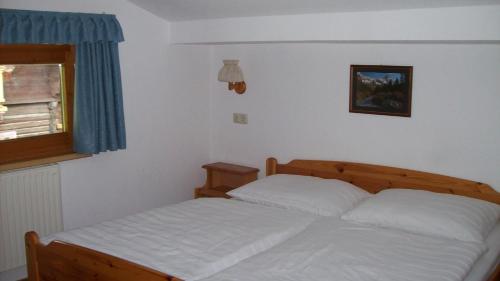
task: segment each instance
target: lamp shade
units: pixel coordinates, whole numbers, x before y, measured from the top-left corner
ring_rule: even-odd
[[[241,69],[238,64],[240,60],[223,60],[224,65],[218,74],[218,80],[222,82],[242,82],[244,81],[244,77]]]

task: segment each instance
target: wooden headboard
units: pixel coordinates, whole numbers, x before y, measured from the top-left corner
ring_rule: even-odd
[[[372,193],[376,193],[384,189],[397,188],[416,189],[460,195],[484,200],[500,204],[500,193],[496,191],[490,186],[483,183],[436,174],[392,167],[368,164],[334,161],[310,160],[294,160],[286,164],[279,164],[275,158],[268,158],[266,164],[266,175],[281,174],[292,174],[312,176],[330,179],[337,179],[349,182]]]

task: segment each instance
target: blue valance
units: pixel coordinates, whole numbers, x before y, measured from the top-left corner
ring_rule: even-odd
[[[96,42],[120,42],[124,41],[122,30],[118,21],[114,15],[59,12],[32,11],[5,9],[0,9],[0,43],[7,44],[34,44],[41,43],[64,44],[78,44],[87,42],[91,43]]]

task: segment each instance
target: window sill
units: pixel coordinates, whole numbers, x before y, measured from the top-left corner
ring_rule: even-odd
[[[89,157],[92,155],[84,154],[70,153],[72,154],[67,154],[63,155],[44,158],[40,159],[30,160],[20,162],[5,164],[0,164],[0,172],[19,169],[26,168],[43,165],[48,164],[71,160]]]

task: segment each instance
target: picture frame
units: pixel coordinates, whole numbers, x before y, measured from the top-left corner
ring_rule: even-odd
[[[349,111],[353,113],[359,113],[407,117],[411,117],[412,99],[412,86],[413,66],[370,65],[351,65],[350,70],[350,88]]]

